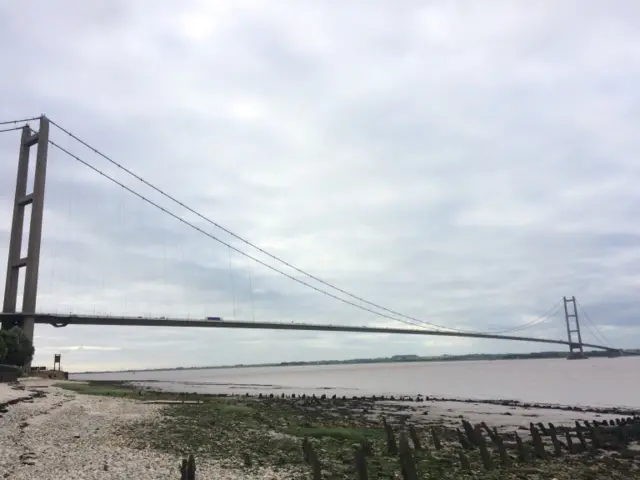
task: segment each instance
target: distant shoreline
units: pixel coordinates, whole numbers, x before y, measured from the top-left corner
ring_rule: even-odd
[[[248,364],[178,367],[136,369],[100,371],[69,372],[75,375],[118,373],[157,372],[173,371],[245,368],[254,368],[300,366],[356,365],[369,364],[404,363],[429,362],[441,362],[517,360],[552,359],[562,359],[568,357],[566,352],[549,351],[549,352],[517,353],[487,354],[451,355],[435,356],[401,355],[364,359],[310,361]],[[586,352],[589,358],[607,358],[609,353],[602,351]],[[640,356],[640,350],[625,351],[625,356]]]

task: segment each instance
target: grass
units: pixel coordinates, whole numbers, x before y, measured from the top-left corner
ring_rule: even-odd
[[[371,418],[365,413],[373,405],[367,401],[325,401],[319,403],[310,399],[283,400],[276,398],[217,397],[202,395],[143,392],[117,383],[92,382],[88,383],[59,382],[57,386],[83,394],[147,400],[201,400],[202,404],[172,404],[165,407],[159,420],[130,424],[120,428],[119,433],[126,438],[129,445],[142,449],[150,448],[182,455],[194,454],[198,458],[215,459],[227,467],[240,469],[261,466],[268,466],[301,472],[299,478],[306,478],[310,468],[304,464],[301,446],[303,437],[309,438],[325,470],[330,471],[335,479],[355,479],[354,460],[354,448],[366,440],[372,452],[368,459],[369,479],[388,479],[400,471],[397,457],[388,455],[386,451],[386,438],[379,419]],[[468,452],[469,460],[480,472],[462,473],[457,455],[456,432],[434,423],[445,449],[436,452],[428,432],[428,425],[415,425],[423,444],[430,451],[416,452],[416,464],[423,478],[454,479],[477,478],[496,479],[522,478],[521,474],[502,471],[482,472],[478,451]],[[600,466],[586,465],[581,457],[573,456],[534,465],[540,473],[526,478],[550,478],[554,476],[558,479],[589,478],[588,474],[596,468],[598,478],[627,478],[610,469]],[[494,462],[499,463],[496,455]]]
[[[382,429],[351,428],[337,427],[301,427],[296,429],[290,429],[289,433],[301,438],[305,437],[316,438],[329,438],[341,441],[349,441],[353,443],[358,443],[368,439],[380,439],[384,434]]]
[[[94,383],[83,383],[68,381],[62,381],[54,384],[54,386],[75,392],[81,394],[103,396],[135,398],[140,398],[131,388],[119,387],[115,385],[109,385]]]
[[[223,413],[227,413],[231,414],[235,413],[240,414],[250,414],[255,412],[254,408],[246,405],[230,404],[232,403],[226,404],[219,404],[219,408]]]
[[[196,400],[203,401],[207,401],[213,397],[207,395],[161,392],[155,392],[134,387],[121,382],[91,381],[86,382],[66,381],[55,382],[54,386],[81,394],[101,396],[107,396],[149,401],[150,400],[188,400],[192,401]]]

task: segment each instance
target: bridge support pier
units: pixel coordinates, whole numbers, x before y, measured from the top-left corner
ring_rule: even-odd
[[[580,327],[575,296],[568,300],[567,297],[563,297],[566,323],[569,346],[569,354],[567,359],[571,360],[576,359],[586,359],[587,357],[584,352],[582,343]],[[577,334],[577,341],[575,343],[573,334]]]
[[[23,127],[20,143],[14,205],[8,257],[3,307],[3,313],[17,313],[19,274],[21,268],[25,267],[25,273],[22,308],[21,312],[25,314],[35,314],[36,308],[40,252],[42,231],[49,135],[49,120],[43,115],[39,123],[39,131],[35,134],[28,125]],[[33,341],[34,329],[34,317],[26,316],[17,323],[29,339]],[[22,247],[25,213],[27,205],[31,207],[27,253],[23,256]],[[30,148],[37,145],[32,193],[27,193],[29,174]],[[2,328],[10,328],[15,325],[10,321],[2,323]]]

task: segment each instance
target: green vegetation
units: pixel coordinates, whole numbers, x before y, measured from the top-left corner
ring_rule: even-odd
[[[372,438],[382,438],[384,433],[383,429],[365,428],[324,427],[300,427],[300,428],[289,430],[291,434],[299,437],[322,438],[326,437],[341,440],[355,442],[362,442]]]
[[[89,395],[135,398],[139,397],[133,389],[118,386],[118,384],[98,383],[86,383],[66,381],[62,381],[54,384],[54,386],[73,391],[77,393]]]
[[[29,340],[21,329],[16,327],[6,330],[0,330],[0,364],[7,364],[21,367],[28,363],[32,358],[34,353],[33,343]]]
[[[361,448],[365,452],[369,479],[388,479],[401,472],[398,454],[389,454],[387,437],[382,422],[383,415],[398,435],[403,417],[413,426],[423,448],[412,452],[420,478],[457,479],[485,478],[496,479],[532,478],[555,478],[562,480],[577,478],[626,478],[627,470],[636,460],[619,458],[615,463],[605,463],[606,452],[596,457],[580,455],[551,456],[547,461],[528,464],[520,462],[513,450],[511,454],[512,468],[501,467],[499,455],[493,446],[491,452],[496,469],[488,472],[483,469],[481,455],[477,449],[465,451],[472,470],[465,472],[459,458],[460,445],[457,432],[440,419],[415,413],[408,419],[411,408],[428,408],[426,404],[386,405],[369,400],[340,400],[308,398],[291,398],[219,397],[191,394],[177,394],[143,391],[115,383],[91,382],[87,383],[61,382],[58,386],[85,394],[110,396],[142,400],[197,400],[201,403],[178,403],[165,405],[159,418],[117,427],[117,433],[127,445],[140,449],[150,448],[185,457],[192,453],[198,459],[214,460],[228,468],[240,470],[253,470],[258,467],[285,469],[297,478],[310,478],[310,466],[305,462],[302,447],[304,437],[308,440],[320,461],[322,469],[336,479],[356,479],[354,451]],[[504,437],[506,443],[513,449],[514,437],[512,432]],[[433,430],[440,441],[434,441]]]
[[[6,344],[5,344],[3,339],[1,335],[0,338],[0,363],[3,363],[3,361],[6,355],[8,349],[7,348]]]
[[[380,454],[376,462],[370,465],[371,478],[389,478],[397,470],[397,459],[382,455],[385,442],[378,421],[368,420],[346,408],[341,415],[327,415],[323,407],[315,408],[305,401],[294,402],[279,399],[231,398],[210,398],[202,404],[171,405],[165,408],[163,417],[158,421],[151,423],[141,423],[123,427],[120,433],[126,437],[129,443],[140,449],[151,448],[179,454],[185,456],[192,452],[198,458],[215,459],[228,468],[243,468],[247,465],[256,466],[273,466],[292,470],[309,471],[302,454],[301,444],[304,437],[310,438],[326,469],[341,478],[354,478],[353,447],[367,438],[372,446]]]
[[[138,390],[130,386],[117,381],[110,382],[106,381],[92,382],[61,381],[55,383],[54,386],[75,392],[80,394],[102,396],[116,397],[147,401],[152,400],[183,400],[187,399],[191,401],[198,400],[205,400],[211,398],[210,396],[202,395],[156,392]]]

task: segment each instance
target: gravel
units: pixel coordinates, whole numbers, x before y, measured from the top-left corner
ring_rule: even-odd
[[[1,404],[20,398],[25,398],[31,396],[33,392],[30,392],[13,388],[10,384],[4,383],[0,383],[0,404]]]
[[[49,480],[90,479],[178,479],[180,457],[151,450],[137,450],[127,447],[126,440],[115,433],[119,425],[157,417],[164,406],[143,403],[124,399],[81,395],[60,389],[40,381],[38,386],[27,386],[27,390],[8,392],[7,384],[1,384],[0,404],[19,394],[24,397],[40,390],[47,394],[28,401],[11,405],[0,419],[0,478]],[[248,473],[238,470],[229,470],[205,459],[197,459],[198,479],[277,479],[298,478],[299,474],[295,476],[273,471],[267,468]]]

